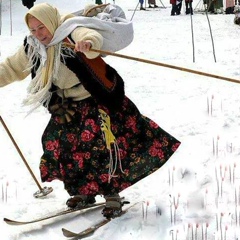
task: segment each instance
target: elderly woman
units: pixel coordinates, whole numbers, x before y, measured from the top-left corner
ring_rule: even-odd
[[[41,180],[49,182],[56,179],[63,181],[65,189],[71,197],[67,202],[68,207],[75,207],[95,203],[95,195],[104,195],[106,203],[103,215],[108,218],[113,217],[121,212],[122,205],[119,193],[160,168],[176,150],[181,143],[162,129],[154,122],[140,113],[138,109],[130,99],[125,96],[124,89],[124,82],[115,69],[105,63],[98,53],[91,51],[91,48],[101,49],[104,44],[104,39],[101,34],[94,30],[82,26],[74,28],[67,37],[59,41],[53,41],[58,37],[59,29],[68,20],[74,18],[72,14],[61,17],[57,9],[49,4],[44,3],[36,5],[28,11],[25,18],[30,34],[16,53],[0,64],[0,88],[17,80],[23,80],[31,73],[32,80],[28,89],[29,93],[25,101],[25,105],[31,105],[35,108],[42,105],[49,110],[51,117],[42,137],[43,154],[40,163]],[[74,50],[69,47],[69,43],[74,44]]]

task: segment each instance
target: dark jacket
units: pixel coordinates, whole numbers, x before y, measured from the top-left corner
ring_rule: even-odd
[[[82,84],[87,91],[88,91],[98,104],[102,104],[111,109],[116,109],[120,107],[124,98],[125,94],[124,85],[124,81],[114,68],[104,62],[104,61],[100,56],[94,59],[89,59],[82,53],[74,53],[73,51],[73,56],[64,57],[66,58],[61,57],[61,62],[68,67],[71,71],[75,73],[79,80],[79,84]],[[36,72],[41,62],[37,62],[32,70],[32,79],[36,74]],[[24,43],[26,54],[29,47],[25,38]],[[65,56],[64,51],[64,47],[61,56]],[[57,88],[53,85],[52,87],[53,91]]]

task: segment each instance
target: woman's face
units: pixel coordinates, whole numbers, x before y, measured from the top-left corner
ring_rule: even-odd
[[[42,44],[47,45],[49,44],[53,37],[53,36],[45,26],[44,24],[34,17],[29,17],[28,20],[28,25],[31,32],[33,36],[35,36]]]

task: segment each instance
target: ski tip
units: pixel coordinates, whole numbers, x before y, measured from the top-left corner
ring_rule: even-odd
[[[13,221],[7,218],[3,218],[3,221],[8,222],[6,223],[11,222]]]
[[[62,232],[65,237],[75,237],[77,234],[70,231],[64,228],[62,228]]]
[[[21,222],[17,222],[13,220],[7,218],[3,218],[3,221],[8,224],[11,225],[21,225],[22,223]]]

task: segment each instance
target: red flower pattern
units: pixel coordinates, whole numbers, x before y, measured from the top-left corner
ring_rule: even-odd
[[[99,178],[100,178],[101,182],[104,183],[108,182],[109,174],[101,174]]]
[[[48,175],[48,171],[49,171],[47,167],[44,165],[40,165],[41,177],[43,178],[47,176]]]
[[[75,122],[64,125],[60,124],[55,116],[52,117],[43,135],[43,142],[44,154],[42,158],[40,166],[41,176],[43,181],[51,181],[55,179],[63,180],[65,188],[70,195],[82,194],[91,195],[104,194],[104,192],[110,193],[114,193],[122,191],[161,167],[170,157],[176,151],[180,144],[177,140],[162,129],[153,121],[144,116],[142,116],[129,99],[125,97],[123,103],[122,110],[109,113],[109,110],[103,107],[102,109],[109,114],[111,121],[111,129],[116,139],[119,149],[120,159],[122,164],[123,174],[119,168],[118,162],[116,172],[117,177],[111,178],[110,184],[108,181],[109,154],[102,134],[98,117],[99,112],[95,102],[92,98],[77,103],[75,118],[80,121],[79,124]]]
[[[54,155],[55,160],[56,159],[59,159],[60,153],[60,149],[57,149],[53,151]]]
[[[121,145],[122,144],[125,149],[127,149],[129,145],[125,137],[119,137],[117,140],[118,145]]]
[[[123,190],[129,187],[130,185],[131,187],[131,183],[130,183],[124,182],[126,183],[122,183],[121,186],[121,190]]]
[[[73,155],[73,159],[78,162],[78,165],[80,169],[82,169],[84,165],[84,160],[83,153],[74,153]]]
[[[94,195],[98,193],[99,191],[99,184],[98,186],[97,182],[91,181],[93,182],[88,183],[84,186],[79,189],[79,192],[84,195]]]
[[[90,152],[86,152],[84,156],[85,159],[90,159],[91,157],[91,153]]]
[[[59,146],[59,141],[58,140],[52,141],[51,140],[47,142],[46,145],[46,150],[51,151],[52,151],[58,148]]]
[[[124,159],[127,155],[127,151],[124,149],[119,149],[120,153],[120,159]]]
[[[130,128],[135,132],[137,132],[136,125],[136,121],[135,117],[129,117],[126,123],[126,127],[129,128]]]
[[[67,135],[67,140],[71,143],[73,143],[76,139],[76,135],[74,134],[67,134],[66,137]]]
[[[94,136],[94,134],[93,134],[88,130],[84,130],[82,134],[81,135],[81,140],[85,142],[88,142],[92,140]]]
[[[150,120],[149,124],[152,128],[157,129],[159,127],[158,124],[157,125],[154,121]]]

